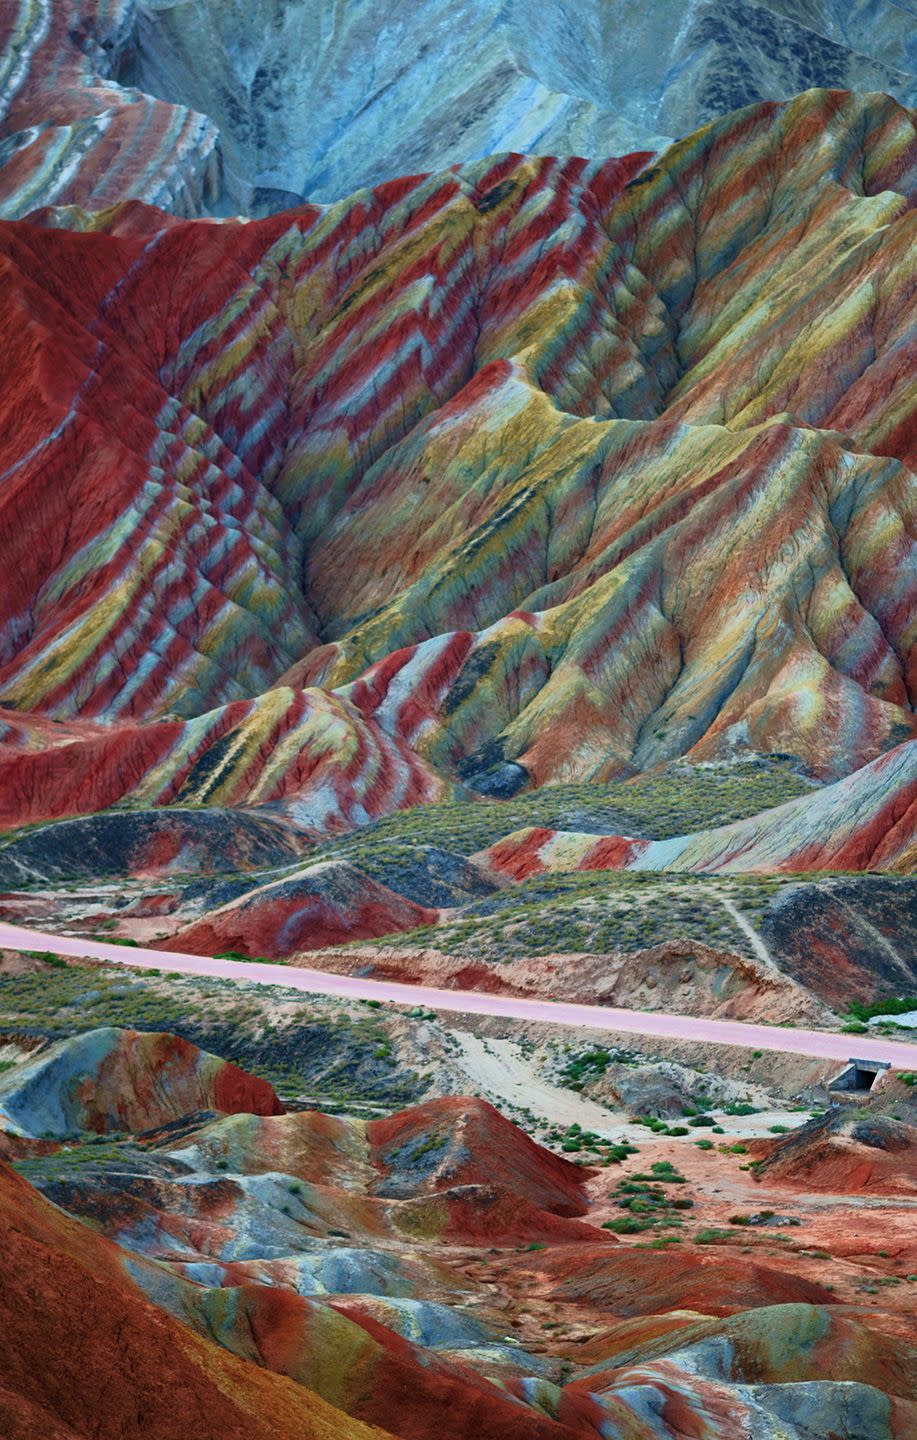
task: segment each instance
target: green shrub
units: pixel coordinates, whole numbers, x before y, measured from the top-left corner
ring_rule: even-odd
[[[643,1232],[653,1227],[655,1222],[651,1219],[641,1219],[636,1216],[630,1215],[603,1222],[602,1227],[618,1234],[630,1234]]]
[[[849,1013],[857,1020],[863,1022],[880,1015],[897,1015],[904,1014],[917,1010],[917,996],[904,996],[890,997],[867,1004],[859,1002],[853,1002],[849,1007]]]

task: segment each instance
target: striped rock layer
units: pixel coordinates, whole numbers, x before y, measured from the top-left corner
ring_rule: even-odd
[[[135,0],[9,0],[0,10],[0,216],[18,218],[41,206],[75,204],[96,209],[130,196],[181,214],[197,214],[219,189],[218,132],[213,122],[184,105],[168,103],[116,82],[114,78],[130,49],[136,15]]]
[[[132,203],[99,213],[47,211],[47,225],[0,225],[5,426],[0,437],[0,539],[9,565],[0,596],[0,702],[10,785],[3,822],[89,811],[114,802],[297,805],[310,826],[346,823],[439,795],[456,779],[497,794],[527,785],[630,775],[684,754],[703,761],[749,748],[795,754],[822,780],[841,778],[914,735],[917,687],[915,525],[917,131],[913,115],[888,98],[816,91],[729,115],[674,146],[648,169],[643,155],[602,163],[505,156],[250,223],[183,222]]]
[[[547,871],[620,869],[685,872],[803,872],[825,870],[867,870],[912,872],[917,864],[917,742],[907,742],[840,781],[748,819],[663,841],[533,827],[516,831],[473,857],[486,871],[518,880]]]
[[[86,1132],[142,1132],[166,1125],[198,1111],[276,1115],[284,1112],[271,1084],[175,1035],[105,1027],[53,1043],[36,1057],[0,1077],[0,1130],[12,1135],[55,1138]]]

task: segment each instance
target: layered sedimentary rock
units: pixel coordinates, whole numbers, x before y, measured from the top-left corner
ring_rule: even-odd
[[[105,1027],[59,1042],[0,1077],[0,1128],[19,1135],[61,1137],[81,1132],[140,1131],[157,1128],[197,1111],[238,1112],[275,1116],[283,1110],[270,1084],[174,1035],[144,1033]]]
[[[591,1440],[606,1433],[665,1440],[677,1431],[733,1440],[755,1433],[804,1440],[826,1424],[839,1436],[910,1440],[917,1353],[907,1337],[913,1325],[887,1294],[878,1308],[846,1303],[818,1279],[793,1273],[786,1252],[752,1245],[752,1229],[714,1251],[682,1234],[677,1257],[617,1240],[595,1224],[595,1195],[607,1175],[545,1151],[481,1100],[447,1098],[373,1121],[308,1112],[279,1116],[193,1117],[177,1132],[67,1150],[34,1145],[19,1164],[32,1175],[43,1196],[0,1164],[0,1232],[4,1234],[6,1322],[0,1417],[15,1440],[81,1434],[98,1401],[84,1379],[88,1369],[116,1367],[94,1429],[100,1436],[178,1438],[191,1422],[200,1435],[304,1437],[387,1435],[405,1440],[433,1440],[443,1433],[469,1440]],[[86,1076],[89,1099],[98,1077]]]
[[[665,1],[587,0],[572,22],[561,0],[535,6],[532,1],[404,0],[384,15],[363,0],[299,0],[273,8],[263,0],[112,0],[11,0],[0,28],[0,213],[18,217],[45,203],[97,206],[136,197],[180,214],[272,211],[308,198],[327,201],[394,175],[425,171],[511,149],[542,154],[607,155],[662,145],[730,109],[820,86],[885,92],[912,104],[917,96],[917,56],[907,15],[890,0],[695,0],[679,8]]]
[[[144,1297],[129,1274],[126,1255],[114,1244],[42,1200],[26,1182],[0,1162],[0,1230],[4,1260],[4,1282],[0,1294],[3,1322],[0,1326],[0,1423],[10,1440],[73,1440],[89,1432],[105,1440],[144,1436],[146,1440],[186,1440],[190,1429],[203,1440],[274,1440],[296,1436],[300,1440],[384,1440],[382,1432],[351,1419],[290,1380],[246,1363],[171,1318]],[[100,1404],[100,1375],[108,1377]]]
[[[251,700],[232,702],[186,721],[171,717],[149,724],[60,722],[0,710],[0,823],[7,827],[130,802],[160,806],[208,805],[219,808],[264,805],[286,812],[298,828],[317,833],[358,825],[383,813],[449,797],[454,787],[403,742],[366,717],[346,697],[315,688],[277,687]],[[181,817],[172,831],[178,844],[186,828]],[[166,659],[161,668],[170,685],[175,675]],[[157,664],[155,647],[147,655],[147,664]]]
[[[877,1115],[850,1114],[837,1107],[775,1143],[759,1165],[763,1176],[770,1182],[784,1183],[801,1189],[851,1194],[890,1194],[917,1195],[917,1116],[913,1104],[906,1119]]]
[[[488,873],[519,879],[545,871],[620,869],[708,872],[854,870],[913,871],[917,830],[917,742],[907,742],[835,784],[742,821],[670,840],[653,840],[531,827],[514,833],[473,857]]]
[[[557,780],[625,776],[683,754],[702,760],[750,748],[793,753],[825,781],[845,775],[913,734],[915,679],[913,288],[917,140],[912,116],[889,100],[815,92],[727,117],[674,147],[649,170],[640,157],[598,164],[505,157],[250,224],[179,222],[138,206],[45,216],[59,227],[3,226],[5,381],[11,423],[5,428],[0,530],[11,577],[2,592],[5,820],[49,818],[119,802],[281,805],[317,829],[444,795],[451,780],[494,794]]]
[[[0,14],[0,215],[14,219],[46,204],[76,204],[95,209],[132,196],[180,214],[195,214],[218,196],[220,185],[217,127],[183,103],[169,103],[117,82],[116,77],[132,47],[136,12],[135,0],[10,0]]]
[[[254,889],[207,914],[202,919],[176,931],[168,941],[169,949],[210,955],[228,951],[282,959],[294,951],[333,945],[352,939],[370,938],[410,929],[436,921],[439,911],[418,905],[376,881],[345,860],[326,860]]]
[[[302,856],[303,842],[299,833],[273,818],[214,807],[209,808],[111,812],[27,831],[5,848],[0,859],[0,886],[9,887],[43,881],[69,881],[111,875],[146,877],[263,869],[293,864]]]

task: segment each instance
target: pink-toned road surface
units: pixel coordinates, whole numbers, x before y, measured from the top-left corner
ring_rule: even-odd
[[[309,993],[351,1000],[370,1000],[468,1014],[478,1014],[591,1029],[788,1052],[844,1062],[851,1058],[888,1062],[897,1068],[917,1069],[917,1044],[887,1041],[883,1038],[721,1021],[685,1016],[419,986],[336,974],[281,964],[231,961],[167,951],[125,947],[81,937],[58,936],[0,923],[0,946],[10,949],[48,951],[61,956],[90,957],[131,967],[290,988]]]

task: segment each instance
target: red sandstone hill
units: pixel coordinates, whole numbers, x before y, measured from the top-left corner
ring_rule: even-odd
[[[408,930],[436,921],[437,910],[417,905],[360,871],[346,860],[336,859],[321,862],[252,890],[171,934],[161,947],[187,953],[213,955],[233,951],[251,957],[286,958],[290,953]]]
[[[382,1177],[375,1187],[377,1193],[389,1195],[434,1193],[454,1186],[497,1185],[506,1188],[527,1202],[562,1216],[582,1216],[588,1209],[583,1193],[583,1181],[590,1173],[541,1147],[485,1100],[462,1097],[447,1097],[426,1102],[368,1125],[367,1134],[373,1161]]]
[[[863,1194],[917,1196],[917,1106],[904,1086],[893,1080],[883,1082],[867,1113],[848,1106],[836,1107],[775,1142],[758,1142],[756,1149],[762,1158],[755,1174],[762,1179],[803,1191],[824,1191],[849,1195]]]

